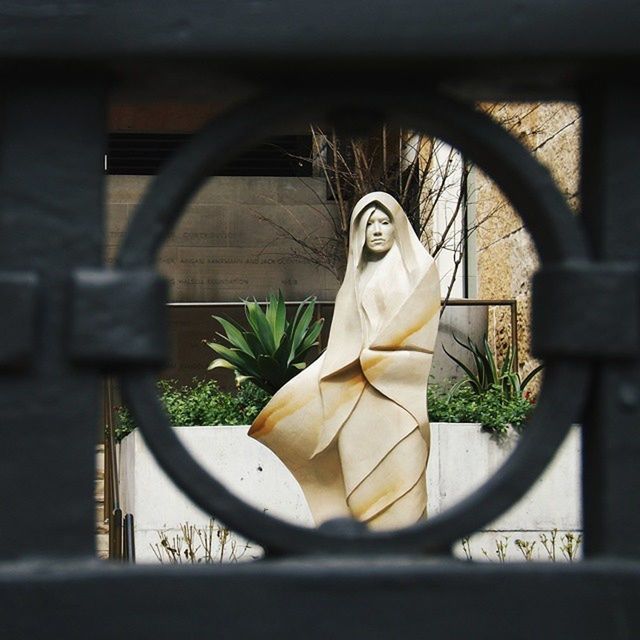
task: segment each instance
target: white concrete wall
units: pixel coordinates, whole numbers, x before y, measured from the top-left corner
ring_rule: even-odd
[[[247,427],[176,427],[177,434],[196,460],[247,502],[276,516],[311,527],[311,517],[300,489],[288,471],[270,451],[246,435]],[[515,559],[523,557],[515,544],[516,538],[536,543],[533,556],[543,560],[547,556],[538,537],[558,528],[557,556],[561,558],[561,535],[580,530],[579,485],[580,470],[579,431],[574,429],[547,471],[521,502],[482,532],[477,533],[468,544],[474,559],[496,558],[496,544],[508,537],[507,556]],[[156,561],[151,545],[159,543],[159,531],[164,530],[170,540],[179,535],[179,526],[187,522],[201,528],[206,527],[210,519],[184,496],[158,467],[147,448],[138,430],[122,441],[120,448],[121,501],[125,512],[133,513],[135,518],[137,555],[140,562]],[[452,505],[481,484],[506,459],[516,442],[516,436],[499,445],[477,425],[434,423],[432,427],[432,446],[428,469],[429,513],[433,515]],[[262,551],[255,545],[245,549],[245,542],[237,540],[234,544],[235,554],[247,559],[259,556]],[[228,542],[224,554],[226,560],[233,550]],[[462,556],[462,548],[456,551]]]
[[[488,559],[498,561],[497,544],[506,544],[507,558],[522,560],[523,556],[516,543],[516,539],[534,544],[533,559],[546,560],[548,556],[540,539],[541,534],[549,537],[552,530],[557,529],[556,551],[558,559],[564,558],[560,547],[564,544],[563,536],[581,531],[580,483],[581,465],[579,428],[574,427],[547,469],[520,502],[469,540],[468,547],[474,560]],[[428,471],[429,503],[430,515],[447,509],[469,494],[497,470],[517,444],[517,436],[514,432],[505,442],[498,444],[477,425],[440,423],[432,425],[432,441]],[[466,557],[460,543],[456,550],[457,556]]]

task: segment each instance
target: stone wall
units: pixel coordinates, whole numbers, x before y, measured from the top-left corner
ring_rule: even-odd
[[[521,373],[526,374],[535,364],[530,354],[530,281],[538,263],[536,254],[529,235],[522,225],[522,221],[514,212],[495,185],[480,172],[475,171],[472,195],[476,208],[479,225],[477,237],[478,255],[478,298],[516,299],[518,307],[519,364]],[[561,191],[573,208],[577,208],[578,200],[580,129],[578,108],[571,104],[550,103],[546,104],[501,105],[486,107],[493,117],[525,144],[539,161],[549,168]],[[512,340],[508,309],[494,308],[489,313],[489,335],[498,351],[503,353]]]
[[[317,178],[275,177],[216,177],[208,180],[189,204],[183,217],[162,251],[159,260],[160,269],[169,279],[171,286],[171,299],[176,302],[237,301],[245,296],[264,298],[268,292],[281,289],[287,299],[293,300],[315,295],[320,299],[334,299],[339,283],[331,273],[294,255],[299,249],[272,224],[279,224],[312,241],[328,236],[331,232],[326,212],[332,205],[326,198],[323,179]],[[112,258],[134,210],[152,178],[145,176],[110,176],[108,180],[107,200],[108,206],[108,256]]]

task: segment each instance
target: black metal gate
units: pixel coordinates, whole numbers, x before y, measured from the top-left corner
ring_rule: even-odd
[[[627,1],[534,0],[362,2],[208,1],[0,1],[0,54],[3,72],[2,137],[0,147],[0,408],[0,629],[3,638],[78,637],[174,638],[210,634],[232,637],[634,638],[640,636],[640,210],[640,7]],[[542,264],[534,283],[534,344],[546,364],[544,387],[532,423],[506,467],[455,509],[403,531],[373,534],[354,522],[337,522],[313,531],[283,523],[238,501],[194,463],[171,432],[155,395],[154,374],[165,358],[165,286],[153,267],[154,257],[202,177],[293,118],[318,118],[350,131],[384,119],[433,134],[459,148],[493,178],[519,211],[534,239]],[[180,568],[105,565],[94,559],[94,429],[100,407],[101,375],[115,374],[155,456],[178,485],[201,507],[268,550],[266,560],[245,565]],[[127,95],[145,99],[213,99],[252,95],[192,138],[155,180],[131,223],[114,270],[103,267],[103,160],[108,100]],[[458,562],[450,557],[451,543],[488,523],[519,499],[550,460],[573,420],[583,419],[583,499],[585,560],[572,566],[488,565]],[[475,100],[578,99],[583,113],[582,214],[573,216],[548,174],[514,139],[471,107]]]

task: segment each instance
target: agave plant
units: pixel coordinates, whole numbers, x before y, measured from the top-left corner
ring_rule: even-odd
[[[454,389],[465,384],[470,385],[476,393],[483,393],[496,386],[501,387],[505,397],[509,400],[523,395],[524,390],[534,377],[542,369],[543,365],[536,367],[522,380],[518,372],[514,370],[514,353],[510,346],[500,367],[485,335],[482,348],[478,347],[472,339],[468,338],[466,343],[461,341],[454,333],[453,337],[456,343],[472,354],[475,371],[458,358],[454,357],[443,345],[443,349],[449,358],[455,362],[465,372],[466,377],[454,386]]]
[[[225,334],[217,332],[218,336],[224,340],[226,344],[204,341],[219,356],[208,365],[209,370],[221,367],[234,370],[237,383],[249,380],[272,395],[306,366],[304,359],[310,349],[318,344],[317,340],[323,325],[323,319],[312,321],[315,304],[315,297],[309,297],[300,304],[292,321],[287,319],[283,294],[280,290],[277,294],[269,294],[265,309],[255,300],[244,300],[248,330],[231,320],[216,316],[211,316],[220,323]]]

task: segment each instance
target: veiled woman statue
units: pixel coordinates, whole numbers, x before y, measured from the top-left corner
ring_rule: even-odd
[[[337,296],[327,349],[322,356],[278,391],[256,419],[248,433],[271,449],[286,465],[301,486],[316,524],[337,517],[354,517],[373,528],[382,529],[406,526],[426,517],[427,492],[425,475],[429,452],[429,426],[426,402],[426,388],[438,326],[440,303],[439,279],[434,261],[414,233],[400,205],[391,195],[378,191],[364,196],[355,206],[350,222],[349,255],[345,278]]]

